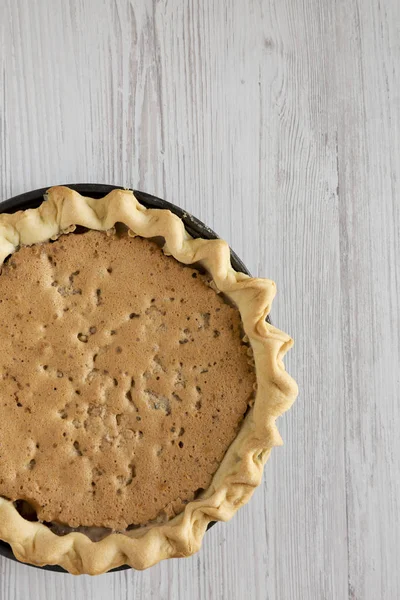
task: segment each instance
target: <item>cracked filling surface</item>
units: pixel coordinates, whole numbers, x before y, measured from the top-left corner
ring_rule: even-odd
[[[100,527],[118,531],[175,516],[203,489],[207,489],[230,443],[234,440],[255,390],[255,368],[249,364],[249,347],[243,343],[240,314],[208,285],[210,278],[164,254],[154,241],[128,236],[126,231],[110,235],[95,231],[61,236],[57,241],[21,248],[5,264],[0,275],[0,496],[30,503],[41,521],[63,524],[72,527]]]

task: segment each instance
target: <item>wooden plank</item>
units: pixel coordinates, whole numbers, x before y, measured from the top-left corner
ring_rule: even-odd
[[[335,67],[334,7],[330,2],[288,3],[275,2],[264,18],[264,67],[261,72],[261,104],[266,112],[261,127],[261,172],[259,222],[265,224],[257,236],[264,242],[259,260],[260,274],[272,276],[278,283],[278,299],[273,315],[279,325],[293,335],[296,344],[287,361],[288,368],[299,381],[300,395],[297,403],[279,425],[285,444],[284,449],[274,452],[264,480],[264,509],[267,515],[266,534],[268,542],[267,564],[270,569],[268,589],[270,598],[345,598],[347,594],[347,572],[344,451],[344,418],[340,321],[340,303],[334,300],[339,286],[339,224],[338,215],[335,83],[330,74]]]
[[[345,374],[346,428],[346,487],[349,553],[349,598],[400,598],[399,572],[395,558],[400,552],[400,497],[399,428],[400,416],[399,393],[399,352],[400,212],[399,192],[400,122],[400,89],[399,58],[400,7],[398,2],[343,2],[339,3],[337,33],[337,42],[342,58],[338,63],[337,77],[341,87],[338,94],[339,126],[338,134],[339,168],[342,327]]]

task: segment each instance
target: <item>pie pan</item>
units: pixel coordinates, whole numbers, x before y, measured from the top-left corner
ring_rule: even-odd
[[[214,239],[218,238],[217,234],[202,222],[182,209],[164,200],[150,194],[141,191],[133,190],[137,200],[147,208],[167,209],[176,214],[184,223],[186,229],[191,236],[195,238],[199,237],[209,239]],[[25,210],[29,208],[36,208],[42,203],[43,197],[50,186],[25,193],[6,200],[0,204],[0,213],[13,213],[20,210]],[[102,198],[115,189],[122,189],[118,186],[99,184],[65,184],[70,188],[77,191],[84,196],[89,196],[93,198]],[[237,271],[250,275],[248,270],[236,254],[231,249],[231,259],[232,267]],[[4,542],[0,540],[0,555],[18,562],[13,553],[10,546]],[[63,568],[56,565],[49,565],[41,567],[36,566],[36,568],[58,572],[66,572]],[[112,570],[113,572],[130,568],[128,565],[124,565]],[[209,528],[215,524],[215,522],[211,522],[208,527]]]

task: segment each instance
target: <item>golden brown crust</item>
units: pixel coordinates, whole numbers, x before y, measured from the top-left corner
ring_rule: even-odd
[[[105,231],[110,229],[118,222],[125,223],[134,234],[147,238],[160,236],[165,239],[165,251],[184,264],[200,263],[210,273],[217,288],[231,299],[239,309],[245,331],[253,349],[258,386],[254,406],[247,415],[238,435],[229,448],[208,489],[198,500],[189,503],[182,513],[166,524],[130,531],[125,534],[113,534],[99,542],[93,542],[82,533],[72,533],[60,538],[40,523],[30,523],[23,519],[10,501],[0,498],[0,538],[10,543],[18,559],[38,565],[59,564],[72,573],[98,574],[125,563],[137,569],[144,569],[165,558],[187,556],[197,551],[210,520],[229,520],[239,507],[246,503],[261,480],[263,467],[273,447],[282,443],[275,424],[276,418],[289,408],[297,394],[297,386],[285,371],[282,358],[292,344],[291,338],[265,321],[275,294],[275,284],[269,280],[252,278],[231,269],[229,246],[222,240],[192,239],[186,231],[181,219],[166,210],[147,209],[138,203],[132,192],[117,190],[100,200],[85,198],[64,186],[49,189],[47,200],[39,208],[9,215],[0,215],[0,263],[20,246],[42,242],[74,229],[75,225]]]

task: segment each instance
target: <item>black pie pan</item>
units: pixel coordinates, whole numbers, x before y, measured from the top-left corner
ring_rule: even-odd
[[[219,236],[202,222],[182,209],[162,199],[142,191],[134,190],[135,196],[142,204],[148,208],[167,209],[174,213],[182,219],[188,232],[192,237],[196,238],[200,237],[208,239],[215,239]],[[43,201],[43,197],[45,193],[50,186],[24,193],[6,200],[0,204],[0,213],[13,213],[20,210],[25,210],[29,208],[37,208]],[[123,189],[119,186],[108,185],[102,184],[65,184],[70,188],[74,189],[84,196],[88,196],[94,198],[102,198],[114,189]],[[250,275],[249,271],[237,255],[231,249],[231,261],[233,268],[237,271]],[[15,561],[19,562],[15,557],[10,546],[4,542],[0,540],[0,555]],[[28,565],[40,569],[58,572],[66,572],[62,567],[55,565],[49,565],[42,567],[32,565]],[[131,568],[127,565],[123,565],[109,572],[118,571]],[[209,524],[208,529],[213,526],[215,522]]]

